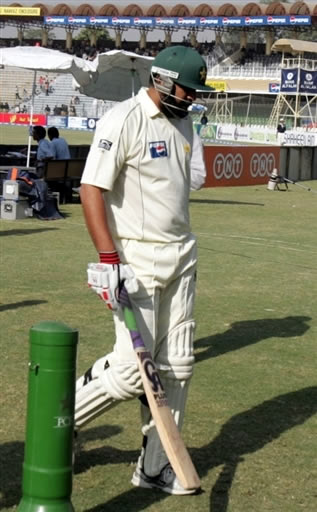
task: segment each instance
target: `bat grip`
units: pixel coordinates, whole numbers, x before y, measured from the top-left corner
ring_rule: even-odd
[[[123,285],[120,292],[119,298],[119,302],[123,312],[124,320],[126,326],[129,330],[134,350],[146,349],[145,344],[138,329],[136,320],[135,315],[132,308],[131,302],[129,298],[128,293],[124,285]]]

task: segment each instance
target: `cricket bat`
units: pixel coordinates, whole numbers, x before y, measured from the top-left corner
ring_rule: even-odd
[[[200,489],[200,480],[186,447],[182,439],[168,403],[167,398],[156,367],[151,354],[146,348],[143,340],[137,326],[135,317],[128,294],[124,286],[120,293],[120,304],[123,310],[125,323],[129,331],[133,345],[137,358],[144,389],[152,415],[162,444],[172,467],[179,480],[185,489]]]

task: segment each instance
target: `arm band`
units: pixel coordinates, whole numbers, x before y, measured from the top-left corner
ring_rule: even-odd
[[[100,263],[109,264],[118,264],[120,263],[120,259],[119,255],[117,251],[113,251],[109,252],[99,252],[99,261]]]

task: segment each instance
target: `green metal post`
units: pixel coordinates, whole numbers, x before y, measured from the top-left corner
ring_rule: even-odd
[[[22,497],[17,512],[70,512],[74,510],[70,499],[72,490],[72,458],[75,388],[76,362],[76,355],[78,336],[78,331],[71,328],[64,324],[55,322],[40,322],[30,329],[30,350],[26,435],[23,469]]]

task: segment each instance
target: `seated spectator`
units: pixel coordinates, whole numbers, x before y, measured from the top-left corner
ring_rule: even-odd
[[[44,110],[45,114],[48,115],[50,114],[51,110],[48,104],[47,104]]]
[[[61,110],[60,107],[59,107],[56,105],[55,104],[53,111],[53,115],[56,116],[60,115]]]
[[[38,142],[37,156],[36,165],[36,171],[39,178],[43,178],[44,172],[45,162],[54,158],[53,149],[51,143],[46,138],[46,130],[43,126],[35,125],[32,130],[33,139]]]
[[[54,157],[54,159],[59,160],[70,159],[70,154],[68,144],[64,138],[59,137],[59,132],[57,128],[55,127],[50,127],[48,130],[48,136],[51,142],[52,149]]]

